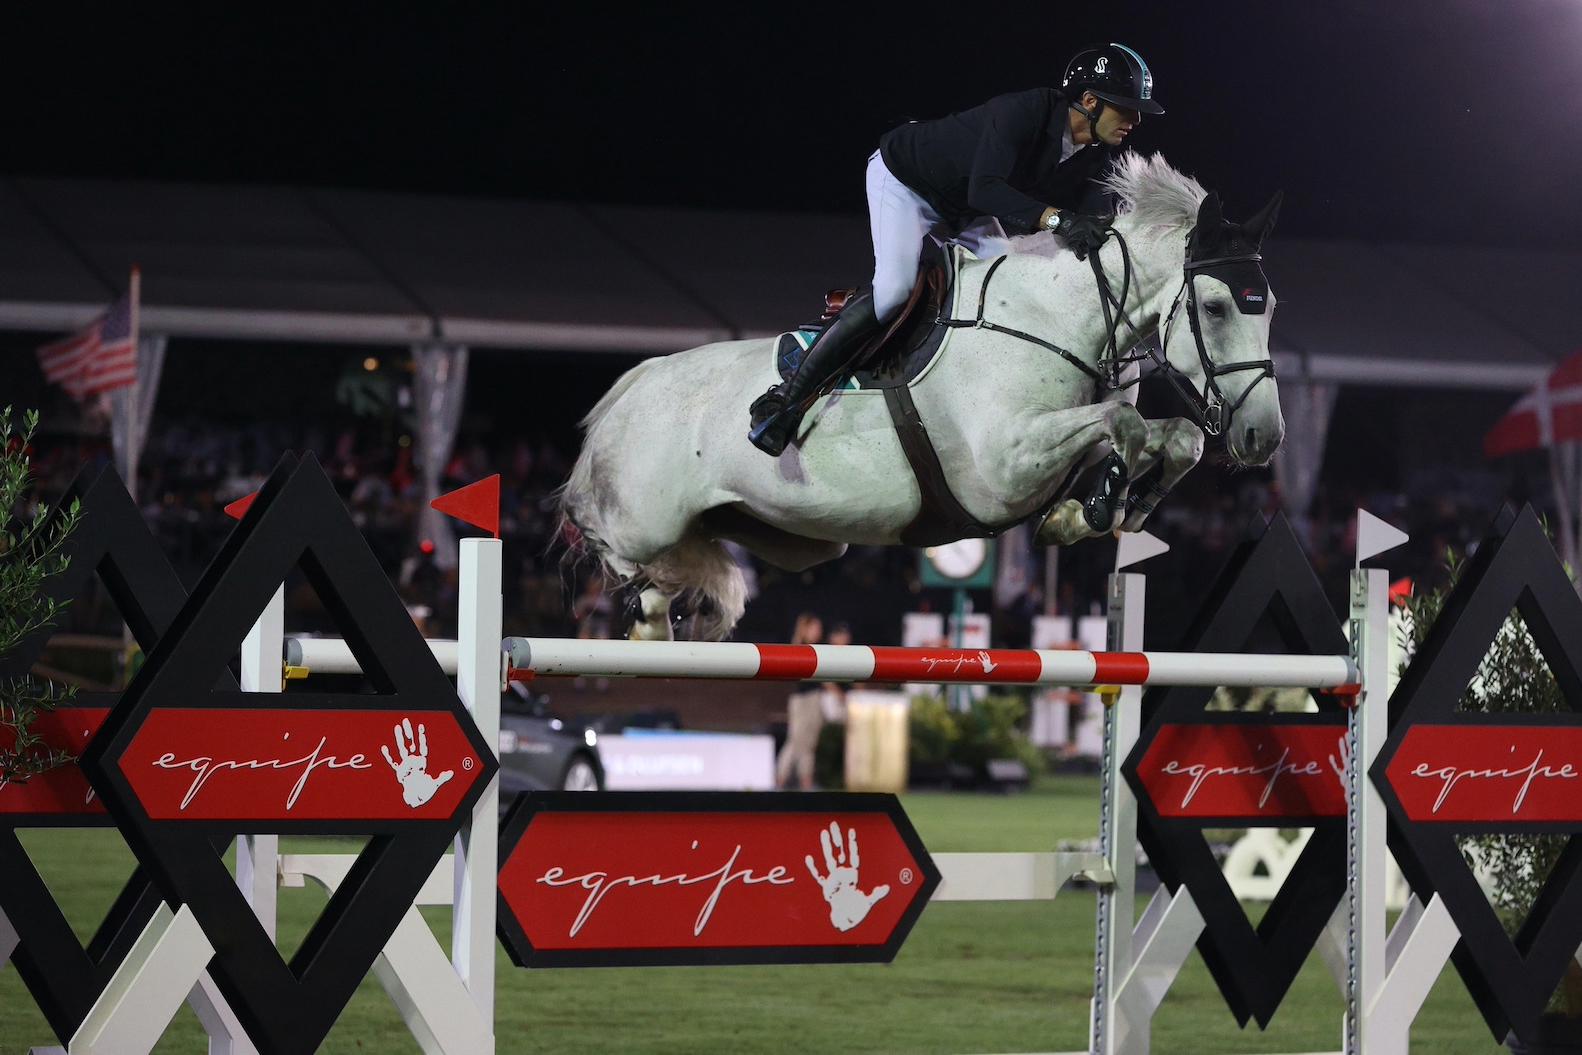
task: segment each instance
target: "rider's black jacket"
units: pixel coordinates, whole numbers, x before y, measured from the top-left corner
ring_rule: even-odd
[[[997,96],[979,106],[935,120],[909,123],[892,129],[881,138],[880,148],[885,164],[896,177],[926,200],[945,221],[962,226],[981,216],[995,216],[1009,234],[1031,233],[1047,206],[1095,213],[1112,211],[1109,198],[1097,181],[1116,151],[1103,142],[1087,146],[1061,162],[1063,136],[1069,124],[1066,98],[1055,89],[1038,88]]]

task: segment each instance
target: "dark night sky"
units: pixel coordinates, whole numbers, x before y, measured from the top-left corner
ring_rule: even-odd
[[[461,5],[324,5],[306,15],[260,5],[173,16],[142,7],[136,17],[56,4],[48,13],[12,9],[0,49],[0,86],[6,100],[4,174],[283,183],[775,210],[861,210],[863,164],[880,131],[904,118],[936,116],[1003,91],[1056,82],[1070,52],[1088,40],[1120,39],[1148,57],[1167,116],[1145,122],[1134,145],[1161,151],[1226,195],[1233,215],[1250,211],[1278,186],[1288,191],[1282,228],[1290,233],[1565,246],[1582,241],[1582,138],[1576,134],[1582,106],[1582,0],[1199,1],[1195,3],[853,4],[851,8],[736,3],[711,15],[695,5],[516,4],[512,15]]]

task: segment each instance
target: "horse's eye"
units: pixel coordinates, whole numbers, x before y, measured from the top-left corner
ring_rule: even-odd
[[[1205,309],[1208,315],[1217,318],[1221,317],[1225,314],[1223,302],[1217,301],[1209,301],[1205,303]]]

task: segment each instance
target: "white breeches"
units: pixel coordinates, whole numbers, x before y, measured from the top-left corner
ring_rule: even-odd
[[[931,237],[940,244],[952,242],[962,245],[982,260],[1004,255],[1008,250],[1008,239],[997,219],[982,216],[960,232],[950,230],[931,205],[889,171],[878,150],[868,160],[866,184],[876,268],[872,282],[875,313],[880,321],[887,321],[904,305],[916,281],[920,251],[924,238]]]

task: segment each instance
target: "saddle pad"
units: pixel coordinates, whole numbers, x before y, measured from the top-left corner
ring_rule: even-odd
[[[781,334],[775,342],[775,366],[781,378],[787,381],[795,373],[807,351],[820,335],[817,331],[798,329]],[[854,390],[860,387],[852,377],[848,376],[836,387],[842,390]]]

